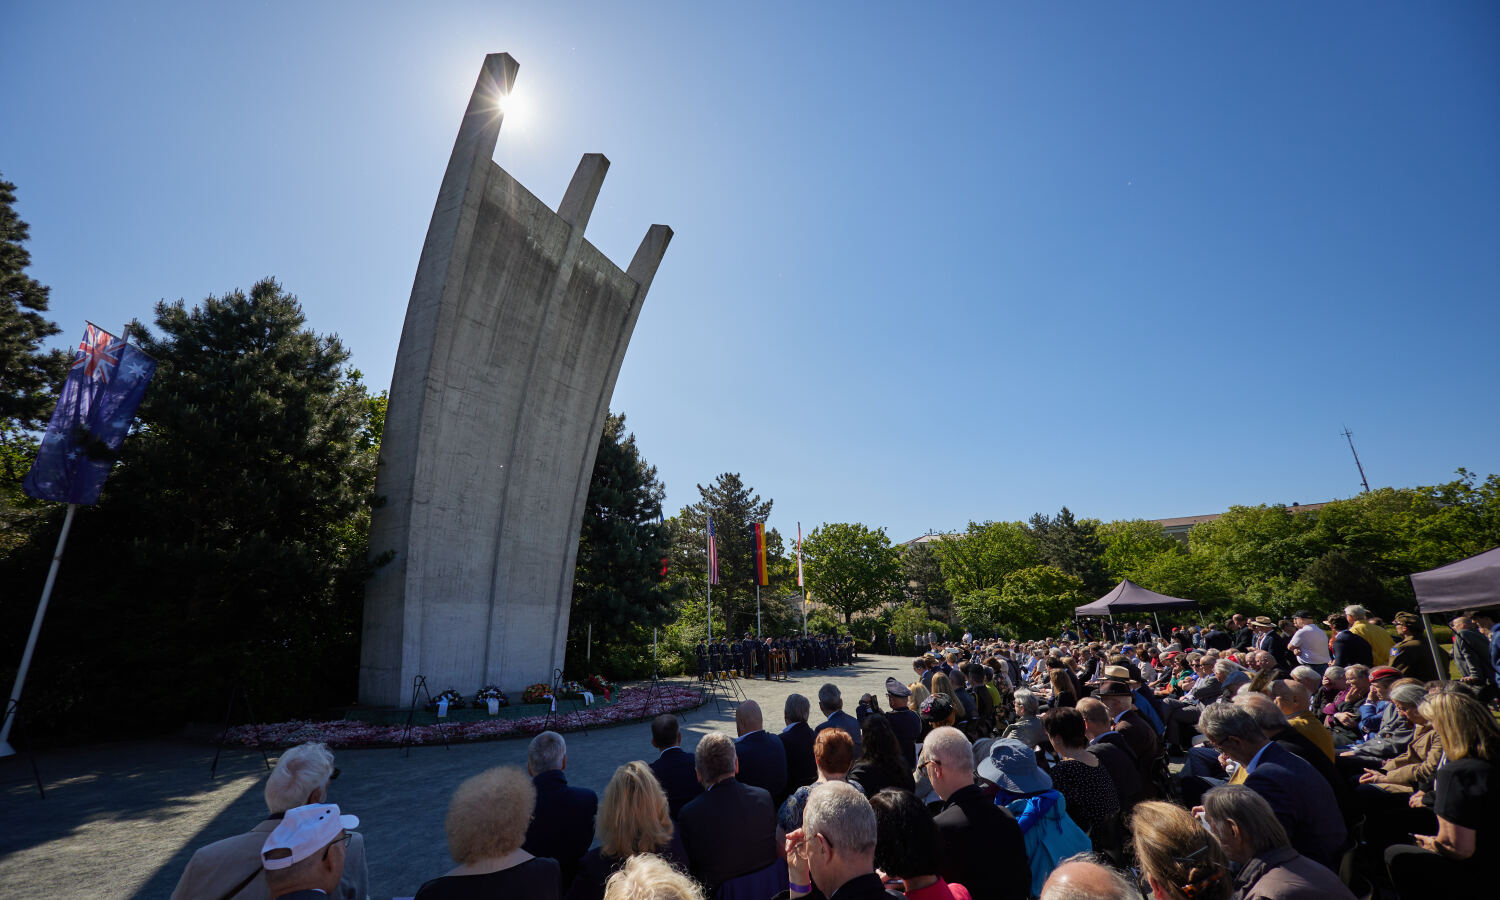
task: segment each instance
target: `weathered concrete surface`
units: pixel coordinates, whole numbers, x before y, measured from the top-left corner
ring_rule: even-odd
[[[453,686],[466,693],[490,682],[512,690],[549,678],[563,663],[577,540],[597,445],[618,371],[647,290],[672,234],[669,228],[653,225],[624,273],[582,237],[609,163],[601,154],[585,154],[556,214],[492,160],[501,120],[494,98],[509,91],[518,67],[508,54],[491,54],[485,61],[442,183],[411,294],[392,382],[376,490],[385,502],[371,517],[371,557],[394,554],[367,585],[361,655],[360,700],[371,705],[408,705],[414,676],[424,674],[432,694]]]
[[[132,742],[42,754],[37,761],[49,795],[38,798],[26,756],[0,760],[0,897],[136,898],[166,900],[195,848],[250,828],[265,815],[263,792],[266,771],[258,752],[226,751],[214,782],[207,779],[214,748],[198,743],[165,740]],[[525,738],[487,743],[413,748],[408,758],[398,749],[336,750],[341,775],[331,788],[331,800],[359,817],[366,844],[372,895],[377,899],[411,896],[423,882],[451,868],[442,824],[452,792],[464,779],[497,764],[525,766]],[[795,691],[815,701],[818,688],[824,681],[838,684],[851,711],[861,692],[880,692],[888,675],[911,679],[910,657],[863,657],[857,665],[795,674],[789,682],[741,681],[748,697],[761,703],[769,730],[779,730],[785,697]],[[646,722],[567,735],[569,781],[601,793],[618,766],[631,760],[655,758]],[[712,730],[734,735],[733,706],[709,704],[685,715],[683,747],[691,751]]]

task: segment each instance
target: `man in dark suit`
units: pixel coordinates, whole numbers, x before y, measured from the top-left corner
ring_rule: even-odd
[[[733,878],[759,871],[778,860],[776,809],[769,793],[763,789],[740,783],[735,776],[738,767],[734,743],[727,735],[713,731],[700,740],[695,755],[696,772],[706,792],[683,807],[679,817],[679,825],[689,862],[690,873],[704,885],[707,896],[715,896],[719,886]]]
[[[1256,636],[1255,648],[1270,654],[1276,661],[1277,666],[1283,671],[1288,672],[1296,666],[1288,648],[1288,637],[1274,621],[1264,616],[1258,616],[1252,621]]]
[[[660,751],[658,758],[649,764],[666,794],[668,799],[670,816],[676,820],[683,805],[700,795],[704,791],[697,780],[693,756],[681,749],[681,734],[678,719],[674,714],[664,714],[655,718],[651,723],[652,745]]]
[[[778,736],[785,752],[787,767],[787,794],[791,793],[800,787],[814,783],[818,777],[813,748],[816,735],[807,722],[810,711],[810,701],[804,696],[793,692],[786,698],[784,709],[785,727]]]
[[[945,805],[933,818],[942,838],[943,851],[937,874],[950,883],[963,883],[975,900],[1021,900],[1029,895],[1029,865],[1024,836],[1010,812],[988,800],[975,782],[972,749],[968,739],[957,729],[945,726],[935,729],[924,742],[920,767]]]
[[[1237,613],[1231,617],[1230,623],[1233,629],[1234,636],[1233,645],[1234,649],[1242,651],[1251,649],[1255,643],[1255,632],[1244,615]]]
[[[1312,766],[1277,743],[1269,741],[1252,714],[1232,704],[1215,704],[1204,710],[1198,727],[1223,754],[1245,768],[1247,776],[1242,783],[1265,798],[1287,832],[1292,847],[1302,854],[1336,871],[1347,840],[1347,833],[1332,787]]]
[[[1134,705],[1134,696],[1128,685],[1121,681],[1105,680],[1097,691],[1098,698],[1106,707],[1110,715],[1113,729],[1123,737],[1136,759],[1137,767],[1145,787],[1150,785],[1160,747],[1156,731]]]
[[[522,848],[537,857],[549,857],[558,861],[561,871],[560,891],[564,894],[578,872],[578,862],[593,841],[598,799],[594,791],[568,786],[564,772],[566,765],[566,746],[562,735],[547,730],[537,735],[527,749],[527,767],[536,789],[535,813],[530,823]]]
[[[779,739],[763,730],[763,714],[757,702],[747,699],[739,704],[736,711],[737,739],[735,748],[739,766],[737,778],[741,783],[765,789],[778,804],[787,794],[788,769],[786,751]]]
[[[815,734],[831,727],[840,728],[850,735],[854,746],[854,758],[858,759],[862,749],[860,725],[857,719],[842,711],[843,703],[839,688],[831,683],[826,683],[819,689],[818,700],[820,709],[828,718],[815,729]]]
[[[1118,793],[1122,812],[1127,812],[1144,798],[1144,786],[1134,752],[1124,737],[1112,729],[1112,722],[1107,707],[1095,697],[1082,697],[1075,706],[1083,717],[1086,735],[1090,741],[1088,748],[1108,771]]]

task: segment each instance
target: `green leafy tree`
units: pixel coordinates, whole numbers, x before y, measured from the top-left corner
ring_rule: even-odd
[[[803,555],[807,587],[814,600],[838,611],[847,626],[856,614],[873,610],[900,598],[900,560],[883,529],[872,530],[859,523],[828,523],[814,530],[803,542]]]
[[[633,435],[626,431],[624,414],[609,414],[600,439],[583,518],[576,561],[567,660],[571,671],[582,674],[588,659],[596,670],[613,677],[641,677],[650,674],[649,661],[640,651],[649,649],[652,629],[670,623],[676,592],[661,568],[670,551],[670,529],[659,521],[665,490],[652,467],[641,456]],[[594,645],[586,648],[591,625]]]
[[[964,533],[950,536],[935,542],[933,548],[938,557],[946,590],[955,598],[979,590],[1002,587],[1006,577],[1012,572],[1035,565],[1040,561],[1037,546],[1031,532],[1020,522],[986,522],[982,524],[971,521]]]
[[[901,579],[904,599],[907,604],[912,604],[922,607],[924,620],[946,622],[953,616],[953,598],[946,588],[939,557],[929,541],[905,544],[899,550],[901,558]]]
[[[1102,522],[1096,529],[1098,537],[1102,543],[1101,563],[1110,579],[1116,583],[1126,578],[1144,585],[1139,576],[1143,569],[1157,556],[1164,553],[1186,554],[1187,548],[1183,543],[1163,533],[1161,526],[1157,522],[1141,519]]]
[[[1082,579],[1050,566],[1035,566],[1010,573],[1000,594],[997,615],[998,621],[1012,624],[1023,636],[1036,637],[1055,632],[1072,619],[1074,608],[1093,599]]]
[[[43,350],[44,339],[59,333],[59,327],[44,316],[49,304],[49,289],[25,273],[31,259],[24,245],[29,237],[29,226],[15,213],[15,184],[0,179],[0,473],[6,486],[5,494],[15,500],[17,486],[35,454],[35,439],[28,433],[43,428],[55,404],[56,392],[67,372],[69,355],[59,350]]]

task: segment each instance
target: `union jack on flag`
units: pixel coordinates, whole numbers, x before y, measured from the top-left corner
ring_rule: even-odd
[[[707,548],[709,575],[709,585],[716,585],[720,583],[719,564],[716,541],[716,534],[711,517],[707,521]]]
[[[72,364],[72,368],[82,367],[85,380],[97,381],[107,385],[117,368],[125,342],[98,328],[91,323],[87,323],[85,336],[78,347],[78,352]]]

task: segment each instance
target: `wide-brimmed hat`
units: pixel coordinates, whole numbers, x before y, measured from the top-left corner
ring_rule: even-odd
[[[1275,628],[1277,623],[1265,616],[1256,616],[1251,621],[1252,627]]]
[[[359,821],[357,816],[342,814],[337,804],[311,804],[287,810],[281,820],[262,845],[262,865],[269,870],[285,869],[311,856],[329,845],[346,831],[358,827]]]
[[[1133,696],[1132,692],[1129,686],[1124,682],[1113,680],[1106,680],[1100,684],[1096,691],[1096,695],[1100,697],[1111,696]]]
[[[990,746],[988,755],[977,765],[977,773],[983,778],[1012,793],[1029,794],[1052,789],[1052,779],[1038,767],[1034,750],[1015,738],[1005,738],[994,741]]]

